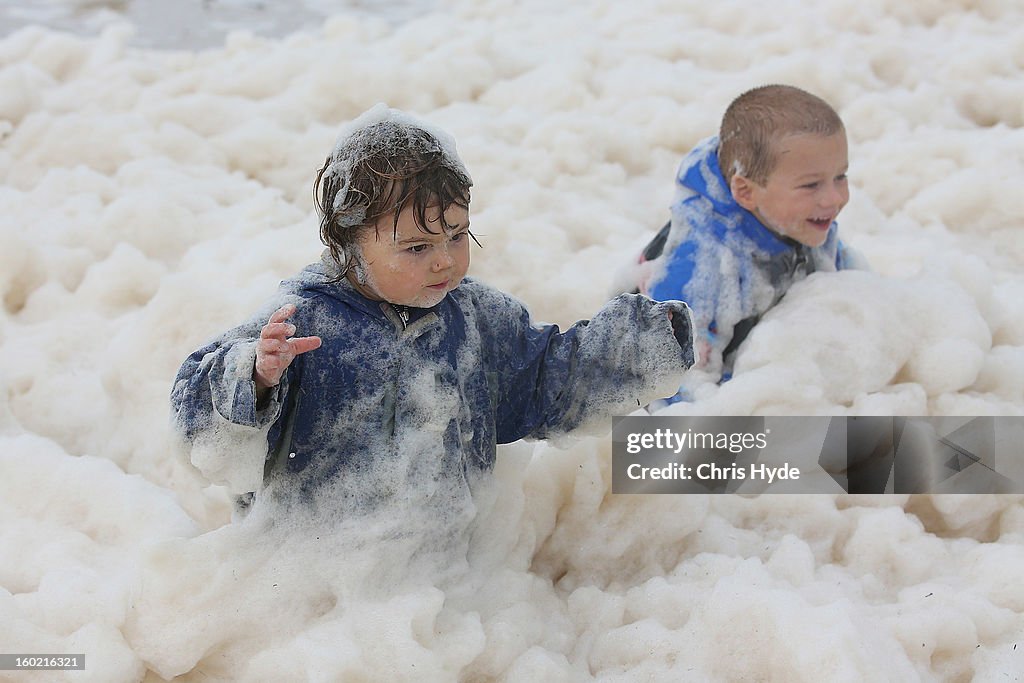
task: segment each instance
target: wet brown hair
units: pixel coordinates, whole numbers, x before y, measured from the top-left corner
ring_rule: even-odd
[[[767,85],[744,92],[729,105],[722,119],[719,135],[719,165],[727,183],[737,173],[763,186],[777,163],[774,144],[784,136],[795,134],[814,134],[830,136],[844,130],[843,122],[834,109],[822,99],[796,87],[785,85]]]
[[[341,268],[342,278],[353,264],[354,254],[352,247],[362,235],[382,218],[393,214],[393,226],[396,236],[399,214],[411,205],[417,226],[427,233],[438,234],[442,229],[432,229],[426,214],[429,207],[440,207],[442,228],[452,228],[444,223],[444,212],[453,204],[468,209],[472,182],[458,158],[431,133],[404,121],[384,120],[357,129],[338,145],[319,170],[313,188],[313,196],[320,218],[320,238]]]

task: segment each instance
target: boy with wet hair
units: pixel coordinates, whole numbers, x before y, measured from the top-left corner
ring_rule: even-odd
[[[681,299],[692,307],[698,365],[720,381],[729,379],[736,350],[762,315],[779,301],[793,283],[816,271],[835,271],[853,266],[853,256],[838,240],[836,218],[849,199],[847,142],[844,125],[835,110],[825,101],[798,88],[785,85],[767,85],[743,93],[730,104],[722,119],[719,135],[702,141],[684,158],[677,173],[677,194],[671,209],[671,219],[641,253],[637,290],[657,300]]]
[[[488,471],[494,464],[496,444],[562,434],[615,414],[624,414],[676,387],[693,360],[690,316],[686,304],[626,294],[612,300],[593,317],[563,332],[553,325],[535,325],[520,302],[466,275],[470,260],[470,178],[448,134],[382,105],[359,117],[340,139],[318,175],[314,190],[326,249],[320,260],[282,283],[277,297],[246,323],[222,335],[193,353],[180,368],[171,397],[178,428],[191,445],[191,459],[208,477],[240,494],[258,490],[257,498],[366,511],[393,502],[424,521],[465,512],[472,475]]]

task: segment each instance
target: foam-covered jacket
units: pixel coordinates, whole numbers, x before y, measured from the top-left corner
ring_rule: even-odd
[[[406,309],[364,297],[338,275],[336,263],[327,256],[281,284],[277,297],[247,322],[190,354],[178,373],[171,397],[176,426],[192,447],[192,461],[213,480],[241,493],[267,486],[307,495],[332,482],[359,480],[359,486],[342,487],[338,492],[358,505],[401,494],[413,480],[424,495],[456,495],[451,484],[493,466],[497,444],[561,434],[614,414],[627,414],[676,385],[693,361],[691,321],[687,307],[679,301],[655,302],[641,295],[621,295],[607,304],[589,321],[581,321],[563,333],[554,325],[533,325],[522,303],[469,277],[431,309]],[[253,373],[257,339],[271,312],[289,301],[298,307],[290,321],[297,326],[296,336],[320,335],[321,347],[296,357],[266,403],[258,405]]]
[[[677,174],[677,192],[670,221],[644,251],[639,290],[657,300],[682,300],[688,302],[693,314],[695,343],[707,368],[729,376],[733,352],[761,316],[779,301],[793,283],[816,271],[833,271],[850,267],[848,252],[837,238],[837,225],[833,222],[824,244],[811,248],[769,230],[752,214],[734,200],[718,164],[718,137],[711,137],[698,144],[682,161]]]

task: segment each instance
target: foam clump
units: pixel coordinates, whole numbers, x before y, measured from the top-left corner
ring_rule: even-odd
[[[792,288],[746,339],[731,381],[719,386],[692,374],[694,401],[665,408],[664,415],[1024,415],[1024,249],[1020,240],[1024,139],[1015,88],[1023,68],[1000,37],[1024,19],[1015,3],[909,3],[880,21],[864,3],[831,0],[815,5],[786,0],[740,23],[728,6],[709,4],[678,11],[653,0],[573,4],[456,2],[399,23],[344,15],[285,39],[237,33],[221,48],[164,52],[133,47],[126,26],[87,39],[34,26],[0,38],[0,622],[3,652],[86,652],[85,672],[46,672],[53,681],[252,680],[534,681],[539,680],[994,680],[1020,669],[1024,517],[1018,496],[613,496],[608,436],[582,436],[568,443],[502,445],[490,479],[472,482],[470,506],[417,507],[412,491],[378,514],[362,515],[328,497],[289,508],[253,507],[244,519],[234,509],[234,494],[260,483],[260,444],[218,443],[216,462],[182,450],[168,423],[170,383],[186,354],[260,309],[282,280],[318,258],[321,247],[309,189],[327,153],[364,123],[430,127],[447,162],[473,174],[473,275],[525,301],[536,319],[568,326],[603,305],[613,273],[627,265],[665,220],[679,157],[717,126],[717,116],[738,92],[766,82],[792,82],[833,102],[848,125],[852,202],[839,218],[841,237],[862,252],[872,270],[813,275]],[[340,499],[430,468],[434,454],[412,439],[380,479],[331,489]],[[958,64],[924,69],[955,40]],[[329,171],[342,183],[350,158]]]

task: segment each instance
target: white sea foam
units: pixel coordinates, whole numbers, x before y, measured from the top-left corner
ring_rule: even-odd
[[[601,307],[611,278],[667,220],[676,167],[686,150],[716,130],[722,110],[737,93],[767,82],[793,83],[828,99],[845,119],[850,142],[851,201],[840,218],[840,235],[866,255],[874,271],[815,275],[796,285],[748,338],[729,384],[702,386],[695,403],[668,409],[699,414],[1021,414],[1024,410],[1024,193],[1024,117],[1019,94],[1024,15],[1018,2],[780,2],[760,13],[741,3],[584,2],[455,1],[399,24],[340,15],[313,32],[273,40],[236,32],[218,50],[158,52],[129,47],[130,30],[114,25],[92,40],[31,27],[0,40],[0,589],[0,652],[86,652],[87,669],[46,680],[133,681],[181,675],[181,680],[991,680],[1023,673],[1024,509],[1016,496],[715,496],[611,496],[609,440],[589,437],[565,447],[522,443],[502,447],[492,479],[475,485],[475,524],[467,533],[423,549],[406,531],[437,527],[435,519],[268,519],[260,514],[231,525],[230,495],[195,472],[168,429],[168,397],[176,367],[201,342],[250,316],[288,276],[321,253],[309,189],[341,126],[381,101],[412,113],[453,134],[473,179],[472,228],[481,240],[470,273],[526,301],[537,319],[568,325]]]

